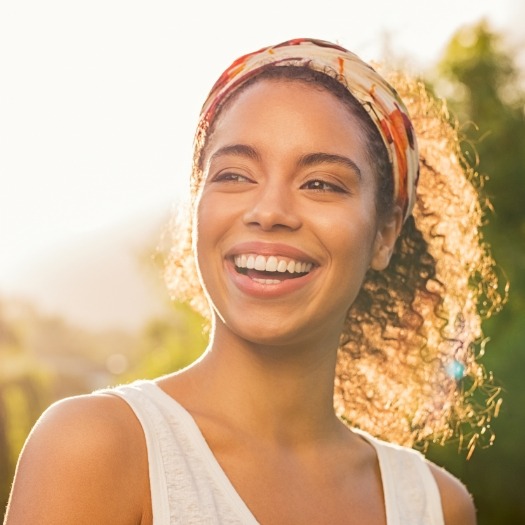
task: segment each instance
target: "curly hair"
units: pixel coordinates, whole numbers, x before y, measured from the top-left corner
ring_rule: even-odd
[[[443,442],[458,435],[471,454],[481,435],[490,433],[490,420],[497,414],[501,401],[498,389],[479,361],[484,347],[481,320],[499,309],[503,302],[496,267],[481,231],[486,206],[481,197],[482,180],[462,157],[457,123],[452,122],[444,103],[431,96],[423,83],[398,73],[391,73],[388,79],[402,97],[411,115],[419,144],[421,172],[413,215],[405,222],[388,268],[382,271],[369,270],[359,294],[348,313],[339,346],[333,406],[343,420],[380,438],[405,445],[423,447],[430,442]],[[202,183],[202,153],[213,132],[213,124],[204,134],[200,129],[196,135],[191,183],[192,203],[186,208],[181,207],[172,227],[172,242],[166,261],[166,282],[173,298],[188,303],[206,318],[211,314],[199,281],[192,248],[192,217],[196,196]],[[375,166],[378,183],[376,207],[379,214],[392,208],[392,174],[386,149],[366,110],[354,99],[335,72],[317,72],[305,67],[287,66],[269,70],[249,81],[226,100],[214,121],[240,91],[263,78],[295,80],[328,90],[340,99],[362,123],[368,140],[368,154]]]

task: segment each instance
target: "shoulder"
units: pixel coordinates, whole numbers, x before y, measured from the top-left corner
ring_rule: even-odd
[[[47,409],[36,424],[27,440],[19,460],[8,515],[7,523],[84,523],[107,522],[118,524],[138,522],[137,517],[142,512],[141,503],[148,492],[147,453],[140,425],[125,402],[115,396],[104,394],[93,394],[70,398],[57,402]]]
[[[107,461],[113,462],[125,459],[129,447],[137,444],[140,427],[128,405],[116,396],[103,393],[96,393],[88,395],[66,398],[51,405],[43,414],[31,432],[26,447],[33,445],[45,445],[69,453],[72,459],[76,458],[80,461],[84,460],[87,452],[108,453]]]
[[[108,463],[120,463],[126,459],[129,448],[138,445],[138,422],[135,421],[131,411],[124,402],[115,396],[104,394],[92,394],[90,395],[67,398],[52,405],[45,411],[33,429],[25,446],[24,453],[55,450],[60,453],[59,457],[67,454],[69,460],[73,460],[79,464],[84,462],[89,463],[88,459],[91,454],[95,454],[97,458],[103,459]]]
[[[437,484],[440,493],[444,515],[445,525],[476,525],[476,513],[473,499],[464,484],[458,479],[444,469],[428,461],[430,469]]]

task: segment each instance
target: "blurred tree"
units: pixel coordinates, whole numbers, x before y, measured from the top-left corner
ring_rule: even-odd
[[[499,525],[525,523],[525,501],[522,494],[523,474],[525,470],[525,455],[521,446],[525,439],[525,416],[522,408],[525,403],[525,392],[521,375],[525,367],[525,186],[525,95],[512,52],[505,45],[503,36],[492,31],[485,20],[475,25],[463,28],[452,38],[439,65],[434,84],[437,93],[445,97],[452,112],[460,123],[464,137],[463,148],[465,156],[486,179],[483,191],[492,203],[493,209],[485,229],[486,240],[491,244],[495,258],[510,282],[509,300],[503,312],[485,322],[485,333],[490,339],[484,361],[486,368],[494,371],[495,377],[504,390],[501,415],[493,424],[497,437],[494,447],[489,450],[477,450],[469,462],[458,456],[455,445],[443,449],[432,447],[428,454],[439,463],[446,465],[462,479],[473,493],[479,510],[479,525]]]
[[[19,326],[8,318],[4,304],[0,303],[0,509],[4,509],[7,503],[8,494],[17,458],[23,443],[29,431],[42,411],[50,401],[46,386],[45,373],[39,369],[35,362],[30,359],[25,351],[23,332]]]
[[[170,313],[163,318],[152,319],[146,325],[139,343],[140,355],[136,361],[121,378],[122,381],[129,381],[139,378],[154,378],[183,368],[197,359],[205,349],[208,339],[203,326],[203,318],[186,304],[174,303]]]
[[[525,171],[525,93],[520,83],[520,74],[514,63],[513,55],[504,46],[503,37],[491,31],[487,22],[483,21],[477,25],[461,29],[452,39],[438,68],[442,88],[452,111],[463,125],[465,155],[486,178],[485,191],[494,208],[495,214],[486,228],[487,236],[492,245],[516,292],[510,307],[506,308],[504,316],[512,317],[517,310],[522,313],[525,304],[521,302],[525,279],[525,212],[523,204],[525,200],[525,187],[523,183]]]

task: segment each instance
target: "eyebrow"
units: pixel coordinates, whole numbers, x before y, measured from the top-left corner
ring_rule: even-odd
[[[260,157],[257,151],[252,147],[248,145],[242,144],[234,144],[232,145],[227,145],[220,148],[212,154],[210,158],[210,162],[218,157],[230,155],[251,158],[249,159],[260,161]]]
[[[298,163],[300,167],[306,167],[318,164],[327,163],[340,164],[348,168],[356,173],[359,179],[362,177],[360,168],[353,160],[345,156],[337,154],[330,154],[328,153],[318,152],[305,155],[301,157]]]

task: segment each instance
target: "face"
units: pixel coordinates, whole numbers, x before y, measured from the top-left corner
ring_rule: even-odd
[[[358,121],[340,101],[325,90],[317,89],[300,82],[265,80],[248,87],[221,114],[204,154],[204,183],[197,201],[196,220],[196,252],[200,275],[212,308],[216,329],[256,343],[267,344],[289,344],[329,340],[337,342],[347,311],[356,297],[368,268],[382,269],[387,263],[396,234],[387,223],[379,223],[375,206],[375,176],[366,154],[365,140]]]

